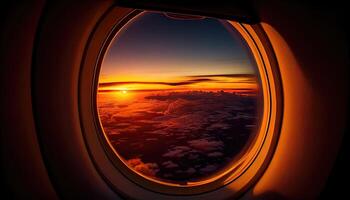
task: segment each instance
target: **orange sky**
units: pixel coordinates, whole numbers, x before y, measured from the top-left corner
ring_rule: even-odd
[[[257,84],[256,77],[251,74],[222,74],[218,75],[200,75],[194,76],[174,77],[170,77],[166,80],[162,80],[146,77],[124,77],[113,79],[116,81],[107,81],[101,80],[99,84],[99,91],[109,91],[113,90],[118,91],[130,91],[153,90],[195,90],[222,89],[249,89],[253,90],[257,89]]]
[[[168,17],[161,13],[146,12],[134,18],[117,33],[104,56],[99,77],[99,91],[130,91],[153,90],[205,90],[214,89],[218,90],[227,89],[257,89],[257,71],[255,63],[244,41],[241,37],[227,21],[213,18],[208,18],[189,20],[179,20]]]

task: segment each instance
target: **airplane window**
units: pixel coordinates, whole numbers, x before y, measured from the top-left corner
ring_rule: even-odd
[[[232,168],[251,148],[255,142],[260,129],[264,102],[259,71],[251,51],[243,38],[228,21],[214,18],[182,16],[157,12],[143,12],[132,19],[119,30],[109,44],[100,67],[98,90],[96,98],[97,109],[104,136],[116,156],[130,172],[149,180],[165,184],[184,185],[197,184],[213,180]]]

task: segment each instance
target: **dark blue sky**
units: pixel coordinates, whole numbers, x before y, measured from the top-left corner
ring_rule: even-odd
[[[101,72],[100,81],[133,81],[141,79],[145,81],[149,80],[167,80],[182,76],[201,75],[228,74],[250,74],[255,73],[255,66],[250,57],[250,53],[239,35],[227,21],[210,18],[187,20],[176,19],[170,18],[161,13],[144,12],[132,20],[117,33],[106,54],[102,65]]]

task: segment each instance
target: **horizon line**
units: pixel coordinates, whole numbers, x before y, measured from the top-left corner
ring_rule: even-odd
[[[118,81],[104,82],[98,83],[99,87],[106,87],[122,85],[131,84],[142,84],[149,85],[154,84],[158,85],[177,86],[189,85],[192,84],[206,82],[229,83],[256,83],[257,81],[256,82],[257,75],[253,74],[214,74],[210,75],[201,75],[183,76],[187,78],[193,78],[188,80],[175,82],[154,81]],[[222,80],[212,79],[216,77],[220,78],[224,77],[233,79],[234,78],[241,78],[254,79],[252,80],[248,80],[233,82],[229,82],[231,81],[223,82]]]
[[[166,91],[177,91],[181,90],[190,91],[214,91],[212,90],[219,91],[224,91],[231,90],[239,92],[244,92],[242,91],[249,92],[257,92],[257,89],[251,88],[224,88],[226,89],[220,88],[213,88],[207,89],[201,88],[203,89],[143,89],[127,90],[129,92],[149,92]],[[97,93],[110,92],[117,92],[126,91],[122,89],[121,89],[98,89]]]

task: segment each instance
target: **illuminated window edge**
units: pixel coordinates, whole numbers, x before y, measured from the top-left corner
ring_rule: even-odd
[[[253,26],[240,24],[236,22],[230,22],[237,31],[242,31],[248,39],[250,38],[252,42],[248,43],[253,51],[252,47],[255,47],[261,60],[264,64],[263,68],[267,74],[266,79],[270,84],[267,90],[272,93],[268,102],[270,102],[269,124],[266,124],[268,131],[261,147],[258,153],[253,159],[254,161],[236,177],[225,176],[220,178],[220,180],[201,185],[180,187],[176,186],[167,186],[163,187],[164,185],[155,183],[154,180],[148,180],[138,175],[131,174],[126,170],[121,165],[118,161],[120,159],[115,159],[117,154],[111,154],[110,150],[114,149],[104,144],[108,139],[100,139],[99,141],[101,145],[111,162],[114,163],[116,173],[121,171],[130,181],[148,190],[157,192],[157,193],[177,195],[187,195],[200,194],[225,188],[232,188],[235,194],[237,194],[241,192],[243,188],[246,188],[264,170],[269,160],[269,156],[275,147],[276,140],[279,130],[279,126],[276,122],[280,116],[277,104],[280,104],[279,100],[281,95],[277,90],[279,82],[274,79],[279,79],[273,71],[268,54],[264,46],[261,42],[255,30],[257,27],[253,28]],[[98,77],[96,78],[97,71],[96,70],[100,65],[99,61],[104,52],[101,48],[95,56],[98,58],[94,65],[95,69],[93,88],[90,94],[92,103],[90,107],[95,123],[95,134],[102,135],[105,134],[96,133],[96,131],[103,131],[99,122],[99,118],[97,114],[96,97],[97,92],[96,82],[98,82]],[[142,11],[133,11],[119,20],[119,22],[125,20],[123,24],[118,23],[113,25],[111,20],[109,23],[115,29],[116,27],[120,28]],[[103,40],[104,44],[101,47],[105,47],[109,39],[116,34],[110,29],[104,32],[108,32],[108,37]],[[100,169],[100,172],[105,178],[110,180],[110,183],[113,187],[116,183],[109,178],[109,174],[105,174],[102,169]],[[89,139],[87,139],[87,143],[91,150],[93,156],[94,147],[90,145],[96,142]],[[102,168],[99,163],[95,160],[95,164],[98,168]],[[258,65],[259,73],[262,67]],[[268,101],[264,100],[264,104]]]

